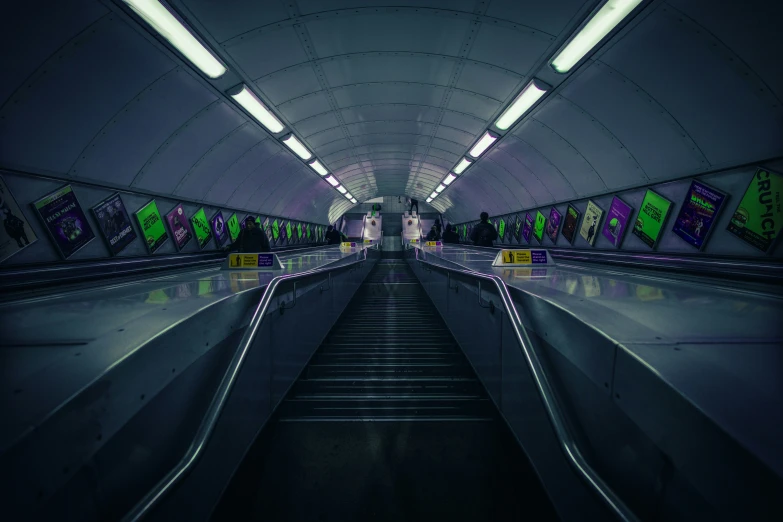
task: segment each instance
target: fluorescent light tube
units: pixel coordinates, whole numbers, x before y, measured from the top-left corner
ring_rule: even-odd
[[[440,193],[441,192],[446,189],[446,186],[442,184],[441,184],[436,188],[436,192]]]
[[[573,38],[555,57],[551,63],[552,68],[561,74],[569,71],[629,14],[640,4],[643,0],[608,0],[579,31]]]
[[[352,200],[353,198],[351,194],[350,193],[346,193],[345,196],[347,199]]]
[[[158,0],[124,0],[124,2],[156,31],[187,58],[195,66],[210,78],[215,79],[223,75],[227,70],[207,48],[193,36],[190,30],[186,27],[165,7]]]
[[[546,92],[551,87],[541,82],[532,79],[495,123],[496,127],[501,130],[506,130],[516,123],[520,117],[528,111]]]
[[[328,183],[334,187],[337,187],[335,186],[339,185],[339,181],[333,176],[329,175],[331,176],[329,176],[325,178]]]
[[[351,201],[353,204],[357,204],[357,200],[354,198],[355,199],[351,199]]]
[[[240,105],[244,108],[260,123],[271,132],[275,134],[282,132],[285,127],[268,109],[255,95],[246,85],[242,85],[238,91],[229,91],[229,95]]]
[[[432,198],[427,198],[426,203],[430,203],[432,200]]]
[[[463,158],[457,166],[453,169],[454,173],[458,174],[458,175],[463,173],[464,171],[472,162],[466,158]]]
[[[443,184],[447,186],[451,184],[456,178],[455,174],[449,173],[445,179],[443,180]]]
[[[347,191],[347,189],[341,185],[340,185],[336,187],[337,189],[340,193],[345,194]]]
[[[433,191],[433,192],[430,196],[431,199],[433,199],[437,197],[438,196],[438,192]]]
[[[492,135],[489,131],[486,131],[480,139],[469,152],[470,155],[475,158],[479,158],[497,139],[497,137]]]
[[[297,139],[295,135],[291,134],[287,138],[283,139],[283,143],[291,149],[295,153],[304,160],[311,159],[312,155],[302,143]]]
[[[320,175],[324,176],[328,174],[328,172],[324,166],[323,166],[317,159],[310,163],[309,162],[309,166]]]

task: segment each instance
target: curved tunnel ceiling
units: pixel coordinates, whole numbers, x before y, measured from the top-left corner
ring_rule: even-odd
[[[292,131],[360,202],[381,195],[408,195],[425,200],[487,128],[500,134],[500,140],[431,203],[453,221],[473,220],[480,209],[495,215],[783,156],[783,48],[777,38],[783,4],[759,0],[737,3],[690,0],[647,1],[583,63],[567,74],[556,74],[548,63],[600,1],[571,0],[540,2],[513,0],[225,0],[174,0],[169,3],[226,66],[229,72],[214,80],[205,77],[158,37],[120,1],[78,1],[16,4],[0,24],[4,53],[0,97],[0,163],[3,167],[107,184],[322,223],[334,220],[353,205],[279,142]],[[533,77],[552,86],[540,104],[504,133],[492,125]],[[274,136],[246,115],[225,92],[244,82],[286,126]]]

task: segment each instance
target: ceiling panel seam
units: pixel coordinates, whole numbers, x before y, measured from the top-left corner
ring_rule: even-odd
[[[641,173],[646,181],[650,178],[631,152],[623,142],[594,116],[578,104],[560,93],[555,95],[555,99],[560,100],[570,105],[584,116],[590,119],[592,125],[598,129],[603,134],[611,140],[619,144],[619,149],[622,150],[626,157],[633,162],[636,167]]]
[[[299,163],[292,155],[287,155],[288,162],[286,161],[271,172],[272,178],[277,180],[278,184],[280,183],[280,177],[276,175],[278,173],[283,170],[288,168],[292,163]],[[251,194],[248,197],[245,201],[245,205],[246,207],[249,203],[262,188],[269,188],[267,187],[263,187],[259,184]]]
[[[310,37],[306,24],[298,22],[301,17],[296,0],[286,0],[283,2],[286,6],[290,17],[297,22],[293,26],[304,51],[307,55],[320,86],[325,93],[329,104],[348,142],[353,146],[353,142],[349,131],[345,126],[345,122],[336,100],[322,68],[317,62],[318,56],[313,43]],[[366,171],[364,171],[369,190],[374,184],[367,175]],[[356,156],[355,149],[351,153]]]
[[[370,143],[359,145],[359,147],[381,146],[384,145],[395,145],[392,143],[386,143],[380,142],[378,143]],[[325,159],[334,154],[345,151],[351,151],[354,149],[349,148],[341,149],[321,157],[324,161],[328,161]],[[456,157],[460,157],[456,153],[435,147],[429,147],[429,149],[450,154]],[[411,146],[416,147],[426,147],[425,145],[411,144]],[[414,160],[418,162],[426,163],[425,159],[420,160]],[[435,156],[441,159],[445,159],[438,156]],[[419,153],[424,155],[424,152]]]
[[[94,148],[104,135],[105,136],[110,129],[115,126],[122,115],[127,113],[132,109],[132,105],[142,100],[160,84],[170,78],[171,75],[181,73],[183,68],[177,66],[172,69],[167,71],[144,87],[131,98],[127,103],[108,119],[106,123],[101,128],[86,145],[76,158],[68,170],[68,174],[75,177],[78,171],[77,166],[82,160],[86,160],[90,149]]]
[[[213,183],[206,192],[205,199],[207,199],[211,193],[229,171],[244,158],[253,151],[268,141],[271,138],[264,137],[259,141],[249,148],[237,158],[225,169],[216,177]]]
[[[600,174],[578,149],[567,139],[539,119],[533,117],[529,120],[536,123],[549,131],[570,148],[579,158],[585,162],[596,175],[601,182],[604,189],[609,188]]]
[[[408,107],[423,107],[431,109],[438,110],[438,106],[424,104],[402,103],[366,103],[343,107],[339,110],[344,111],[360,108],[373,107],[401,106]],[[487,121],[483,119],[471,114],[446,108],[446,112],[457,114],[480,122],[485,125]],[[293,125],[298,125],[309,120],[317,118],[328,114],[332,114],[332,111],[326,111],[304,118],[293,123]],[[431,124],[435,122],[427,122]]]
[[[23,94],[39,81],[41,77],[47,74],[49,69],[55,62],[59,62],[80,47],[81,43],[96,33],[96,27],[114,20],[114,16],[112,11],[107,11],[107,13],[92,22],[79,32],[68,40],[56,50],[47,57],[36,69],[21,82],[8,98],[0,103],[0,120],[5,119],[4,112],[7,106],[18,104],[23,98]]]
[[[505,183],[501,180],[490,170],[484,167],[479,167],[477,168],[483,172],[481,183],[483,186],[488,188],[497,194],[496,198],[491,199],[496,202],[499,200],[505,202],[506,206],[510,208],[513,206],[512,201],[519,205],[519,202],[513,194],[513,193]],[[491,180],[493,179],[507,189],[505,194],[496,188],[495,184]],[[510,202],[506,195],[506,194],[512,198]]]
[[[331,55],[327,57],[318,58],[315,62],[322,64],[340,60],[350,60],[357,57],[372,56],[405,56],[435,58],[439,60],[447,60],[458,61],[459,57],[453,55],[413,51],[372,51],[370,52],[356,52]],[[255,82],[262,82],[268,79],[273,79],[278,76],[301,69],[309,68],[311,63],[306,61],[291,65],[285,67],[263,75],[253,80]],[[466,58],[465,63],[482,67],[501,72],[520,79],[524,77],[517,72],[494,64],[473,59]]]
[[[433,125],[433,123],[425,122],[421,122],[417,120],[405,119],[406,120],[401,119],[399,120],[368,120],[360,122],[346,124],[347,126],[356,125],[363,125],[371,123],[412,123],[424,125]],[[442,128],[448,129],[471,136],[471,140],[474,140],[474,135],[458,128],[445,125],[441,125]],[[339,126],[335,126],[317,132],[307,136],[309,138],[340,128]],[[410,133],[385,132],[381,133],[363,133],[361,136],[379,134],[412,134]],[[335,141],[325,143],[318,146],[324,146],[339,140],[333,140]],[[416,133],[419,135],[430,135],[428,134],[422,134]]]
[[[533,196],[532,192],[530,192],[522,181],[518,179],[517,175],[513,173],[507,168],[502,164],[488,156],[487,161],[491,163],[508,174],[511,178],[517,180],[522,189],[528,194],[531,200],[538,204],[538,200]],[[536,178],[541,185],[549,192],[548,188],[546,187],[536,175],[525,166],[521,164],[532,176]]]
[[[556,165],[552,162],[548,156],[543,153],[537,148],[527,141],[517,135],[513,135],[513,139],[514,138],[523,143],[535,152],[558,173],[563,180],[575,195],[578,195],[578,193],[568,179]]]
[[[265,206],[268,201],[275,201],[274,195],[279,191],[290,185],[296,186],[303,181],[302,180],[298,180],[294,177],[291,176],[281,177],[271,190],[266,191],[266,196],[261,199],[260,197],[257,205],[259,208]],[[304,167],[292,170],[290,173],[300,174]],[[251,199],[262,190],[260,186],[251,197]],[[280,198],[276,199],[279,203]],[[274,209],[274,203],[272,207]]]
[[[241,124],[226,134],[219,140],[212,145],[190,168],[180,180],[171,194],[177,194],[177,192],[183,188],[189,178],[197,167],[213,152],[221,145],[241,130],[251,124],[247,121],[246,121]]]
[[[237,183],[234,190],[230,196],[227,201],[232,200],[243,185],[260,169],[269,162],[280,156],[283,152],[283,148],[278,148],[278,150],[267,158],[266,158],[259,164],[248,172],[248,173],[241,182]]]
[[[215,109],[224,103],[222,99],[218,99],[204,107],[193,116],[187,120],[168,137],[148,159],[131,181],[130,186],[136,186],[142,182],[145,173],[151,168],[155,161],[175,140],[178,136],[194,122],[206,114]]]
[[[502,153],[518,163],[528,174],[535,178],[549,195],[552,201],[555,199],[552,193],[546,185],[530,167],[521,160],[508,152],[502,148],[497,148],[496,154]],[[516,178],[516,174],[511,172],[506,166],[491,157],[489,154],[485,159],[495,164]],[[520,182],[524,187],[524,183],[521,180]],[[534,196],[533,200],[537,202]]]
[[[484,0],[476,0],[466,33],[463,37],[460,47],[459,59],[454,66],[447,90],[443,94],[439,108],[438,115],[434,124],[435,125],[434,134],[436,134],[445,113],[444,110],[448,105],[457,83],[465,66],[465,61],[472,48],[481,25],[479,19],[484,13],[488,6]],[[428,187],[417,191],[418,169],[426,159],[433,141],[432,136],[425,151],[423,159],[416,167],[406,187],[408,193],[419,195],[422,200],[430,193]]]
[[[360,138],[366,136],[408,136],[431,137],[436,138],[448,143],[452,143],[460,147],[464,147],[463,144],[435,136],[434,134],[417,133],[399,132],[378,132],[374,133],[365,133],[355,136],[355,138]],[[324,143],[313,149],[317,150],[333,143],[337,143],[341,141],[345,141],[344,137],[339,139]]]
[[[389,7],[370,7],[338,9],[300,16],[298,8],[295,4],[288,10],[295,9],[297,16],[289,19],[254,28],[220,42],[222,46],[227,48],[244,43],[265,34],[301,23],[305,24],[310,22],[335,18],[343,19],[347,17],[379,14],[383,15],[388,14],[392,9],[395,13],[445,17],[451,20],[475,20],[479,22],[509,29],[550,42],[554,40],[555,36],[533,27],[503,19],[487,16],[483,14],[486,10],[486,6],[479,11],[475,9],[471,12],[422,7],[405,7],[401,6]],[[290,2],[283,2],[287,6],[291,6]],[[477,0],[478,5],[486,2]]]

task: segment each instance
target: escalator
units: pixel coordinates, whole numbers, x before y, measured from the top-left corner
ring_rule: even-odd
[[[402,261],[382,260],[373,269],[308,365],[246,455],[213,514],[212,520],[315,520],[324,521],[377,520],[556,520],[556,515],[532,467],[410,268]]]

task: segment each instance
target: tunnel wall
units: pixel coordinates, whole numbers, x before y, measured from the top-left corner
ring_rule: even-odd
[[[541,246],[548,247],[626,251],[633,252],[649,252],[653,250],[632,233],[630,225],[626,231],[619,249],[615,248],[608,239],[599,232],[593,248],[579,233],[589,199],[604,211],[601,229],[614,196],[618,196],[633,209],[630,222],[632,224],[639,212],[646,190],[650,189],[672,202],[672,206],[663,228],[663,233],[654,251],[669,253],[695,254],[700,252],[672,231],[677,216],[692,180],[695,179],[729,195],[724,204],[701,253],[715,255],[762,256],[771,254],[774,258],[783,256],[783,243],[778,238],[768,254],[752,246],[726,230],[729,223],[756,171],[761,167],[779,173],[783,172],[783,159],[763,164],[743,167],[696,177],[677,180],[589,198],[578,199],[553,205],[523,209],[515,213],[489,217],[491,221],[501,217],[520,217],[523,221],[528,211],[535,219],[536,210],[540,211],[548,218],[552,206],[565,216],[568,204],[574,205],[580,213],[575,240],[570,244],[562,235],[562,222],[555,244],[544,234]],[[519,243],[513,238],[509,242],[507,237],[505,241],[495,241],[496,246]],[[539,246],[537,240],[531,236],[530,246]],[[473,211],[477,216],[483,209],[477,208]],[[527,245],[522,238],[520,244]]]
[[[116,256],[119,257],[142,256],[149,255],[137,222],[133,213],[154,198],[162,217],[181,202],[188,218],[203,207],[208,220],[219,210],[222,210],[224,219],[228,219],[236,211],[238,219],[242,220],[250,212],[228,207],[221,207],[165,197],[152,196],[147,194],[89,184],[80,183],[76,180],[70,181],[37,177],[17,172],[0,170],[0,176],[5,182],[24,215],[24,219],[32,229],[37,237],[37,241],[3,261],[2,266],[61,261],[61,257],[32,205],[33,202],[67,184],[71,185],[80,204],[96,237],[90,242],[71,256],[68,261],[110,257],[110,252],[102,236],[97,223],[92,214],[90,208],[119,191],[129,215],[137,238]],[[214,250],[218,248],[214,238],[201,250],[195,238],[185,245],[181,252],[186,253]],[[153,255],[174,254],[178,251],[171,236],[171,232],[166,224],[166,230],[169,238]],[[7,236],[3,230],[1,238],[5,240]]]

